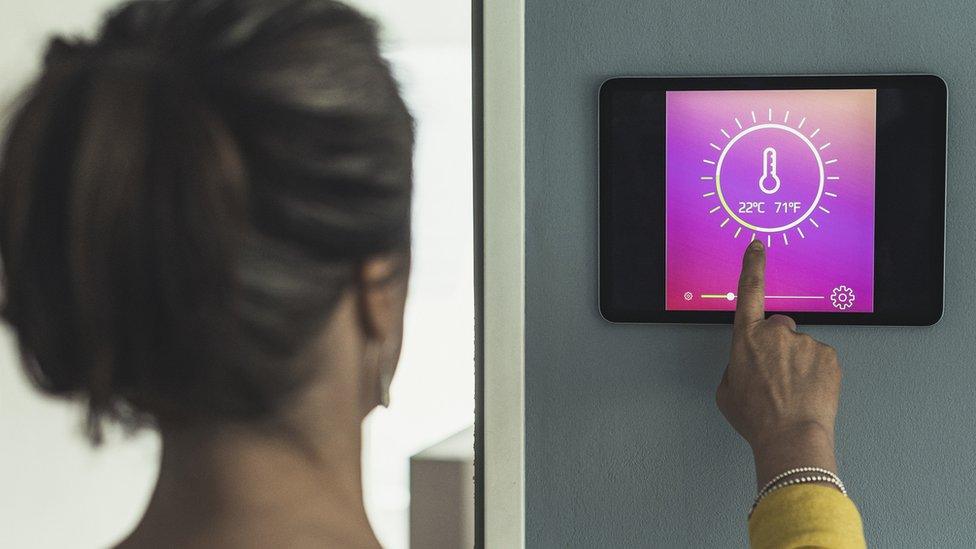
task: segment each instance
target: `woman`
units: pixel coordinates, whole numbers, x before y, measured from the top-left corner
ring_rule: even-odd
[[[385,404],[400,348],[409,262],[412,122],[378,49],[373,25],[356,12],[331,0],[137,0],[112,13],[95,41],[54,39],[47,53],[43,74],[26,93],[11,124],[0,168],[0,253],[3,257],[4,317],[15,329],[30,376],[45,391],[86,401],[90,436],[97,442],[103,420],[158,426],[164,447],[160,477],[144,518],[120,547],[378,547],[363,507],[360,468],[360,423],[373,407]],[[737,320],[733,357],[718,399],[725,414],[755,448],[760,481],[784,467],[807,463],[833,467],[831,442],[838,381],[830,354],[792,331],[787,319],[762,320],[761,291]],[[828,487],[802,486],[778,489],[756,508],[751,527],[759,536],[791,509],[804,509],[801,488],[822,490],[807,497],[840,504]],[[808,374],[824,360],[834,368],[816,384]],[[758,288],[754,260],[743,290]]]
[[[111,14],[95,42],[54,40],[47,54],[43,73],[25,96],[10,129],[0,173],[0,247],[4,271],[4,316],[16,330],[30,375],[47,392],[86,399],[92,437],[106,417],[132,425],[152,420],[160,429],[164,448],[159,482],[144,519],[122,547],[221,547],[378,546],[364,512],[360,478],[360,422],[371,409],[384,403],[399,353],[409,260],[412,122],[378,48],[373,25],[353,10],[331,1],[206,0],[165,2],[136,1]]]

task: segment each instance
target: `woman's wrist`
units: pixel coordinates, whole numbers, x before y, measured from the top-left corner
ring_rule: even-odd
[[[836,473],[836,462],[833,430],[816,423],[808,423],[769,432],[767,436],[753,444],[757,484],[757,490],[778,474],[795,467],[819,467]]]

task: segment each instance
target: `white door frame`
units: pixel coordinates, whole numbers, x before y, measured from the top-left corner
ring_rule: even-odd
[[[525,546],[524,461],[524,191],[524,0],[483,0],[483,66],[483,269],[483,441],[484,547],[517,549]]]

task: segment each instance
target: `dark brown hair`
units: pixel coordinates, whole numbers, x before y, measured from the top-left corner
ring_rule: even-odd
[[[25,93],[8,128],[0,169],[0,254],[3,271],[3,316],[15,329],[29,375],[45,392],[86,398],[93,437],[105,415],[133,424],[149,417],[183,422],[208,417],[256,418],[270,412],[303,378],[288,362],[320,326],[364,258],[408,247],[413,126],[389,69],[379,53],[374,25],[353,9],[329,0],[136,0],[112,12],[95,40],[53,39],[40,76]]]

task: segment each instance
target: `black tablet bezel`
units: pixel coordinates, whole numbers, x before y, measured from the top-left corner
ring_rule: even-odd
[[[876,184],[875,313],[835,313],[785,312],[803,324],[926,326],[938,322],[943,313],[944,284],[947,94],[945,82],[935,75],[861,75],[851,76],[652,77],[615,78],[604,81],[599,94],[599,289],[601,314],[610,322],[643,323],[731,323],[734,313],[727,311],[666,311],[664,305],[664,161],[659,166],[619,151],[612,134],[615,94],[636,92],[648,106],[645,114],[663,119],[665,91],[696,90],[879,89]],[[646,164],[653,181],[613,181],[613,155]],[[663,160],[664,123],[649,131],[648,140],[661,143],[660,155]],[[884,120],[883,108],[893,109],[896,99],[899,116]],[[924,135],[929,146],[918,149],[918,139],[908,139],[909,135]],[[629,242],[631,235],[651,235],[650,240]],[[923,178],[905,177],[909,173],[924,174]],[[643,217],[635,215],[638,203]]]

